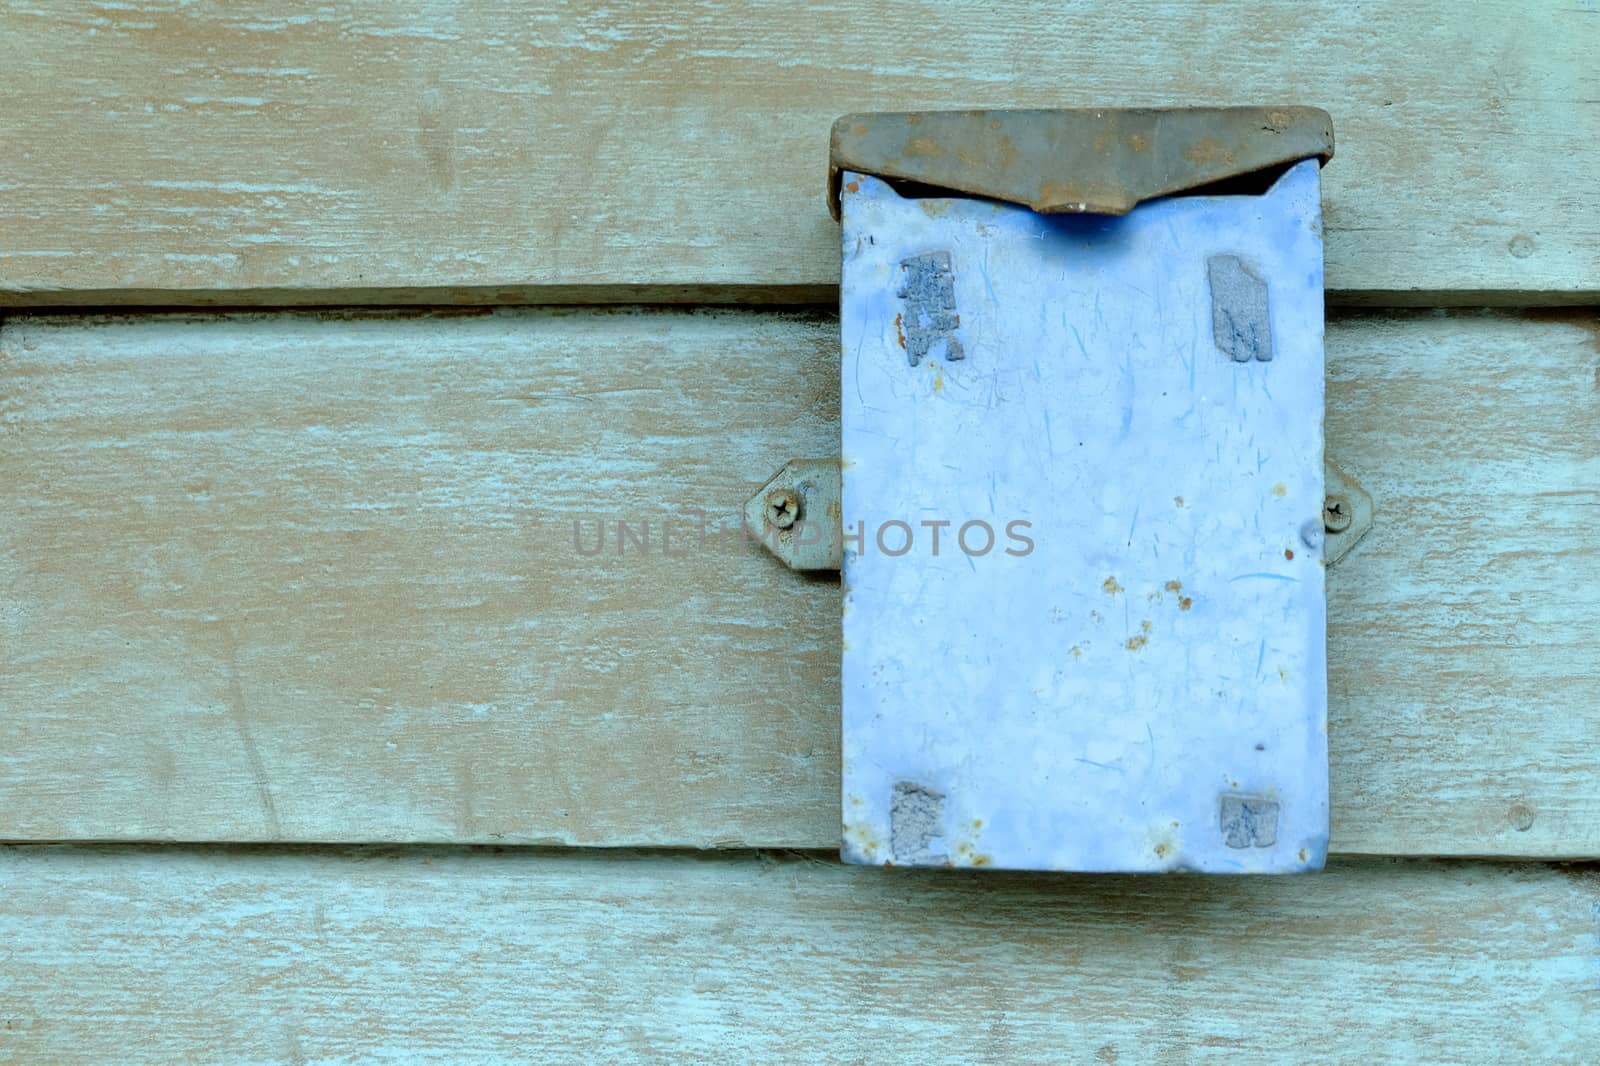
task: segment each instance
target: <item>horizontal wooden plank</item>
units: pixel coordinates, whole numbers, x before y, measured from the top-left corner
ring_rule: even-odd
[[[1283,879],[1053,877],[847,868],[798,857],[632,855],[576,851],[341,853],[120,848],[0,850],[0,938],[6,945],[0,1009],[0,1058],[12,1062],[260,1062],[447,1061],[704,1062],[1126,1062],[1587,1061],[1600,1035],[1600,876],[1591,870],[1372,860],[1338,861],[1322,875]]]
[[[1589,302],[1600,297],[1600,214],[1590,182],[1600,165],[1600,11],[1591,2],[1456,3],[1447,19],[1422,0],[1377,5],[1291,0],[1222,5],[1196,0],[988,3],[633,3],[601,9],[577,2],[531,13],[523,4],[404,0],[384,4],[71,0],[7,3],[0,196],[0,291],[13,304],[483,303],[611,299],[828,300],[838,275],[837,229],[824,212],[823,182],[828,126],[841,113],[879,109],[1309,103],[1333,112],[1339,152],[1326,173],[1328,284],[1340,302]]]
[[[710,530],[735,528],[741,502],[788,457],[837,453],[838,325],[831,317],[744,312],[522,310],[478,314],[15,317],[0,327],[0,479],[8,488],[0,532],[0,714],[0,836],[13,840],[98,839],[490,842],[831,847],[838,835],[838,582],[790,574],[741,535],[699,537],[696,509]],[[1337,316],[1329,325],[1328,449],[1377,499],[1377,526],[1329,575],[1333,849],[1338,852],[1566,856],[1600,855],[1600,624],[1592,590],[1600,586],[1600,383],[1594,314],[1408,313]],[[617,541],[616,523],[651,528],[645,546]]]

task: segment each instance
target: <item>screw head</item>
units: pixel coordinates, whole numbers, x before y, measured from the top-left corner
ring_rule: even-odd
[[[1344,495],[1330,495],[1325,498],[1323,516],[1326,532],[1338,534],[1349,529],[1353,521],[1353,507]]]
[[[792,527],[799,518],[802,508],[801,499],[798,493],[789,489],[776,489],[766,496],[765,517],[768,524],[780,530]]]

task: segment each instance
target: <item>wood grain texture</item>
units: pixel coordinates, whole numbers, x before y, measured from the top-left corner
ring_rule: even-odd
[[[0,1062],[844,1062],[991,1063],[1296,1062],[1588,1062],[1600,1037],[1600,876],[1591,870],[1352,859],[1313,877],[1278,879],[1051,877],[846,868],[805,858],[456,851],[317,853],[242,850],[13,848],[1,852]]]
[[[822,195],[828,125],[842,112],[931,108],[1307,103],[1332,111],[1340,146],[1327,175],[1328,283],[1337,301],[1572,303],[1600,295],[1600,214],[1591,187],[1600,163],[1600,9],[1590,0],[1455,3],[1446,18],[1432,3],[1256,2],[824,3],[553,5],[406,0],[378,5],[338,3],[2,0],[6,58],[0,87],[0,291],[11,304],[143,304],[464,303],[682,299],[828,301],[838,278],[837,236]]]
[[[789,457],[837,454],[837,324],[831,317],[744,312],[542,310],[475,314],[15,317],[0,327],[0,590],[1,838],[505,842],[615,845],[832,847],[838,838],[838,581],[793,575],[737,533],[698,545],[694,508],[731,531],[743,500]],[[1593,313],[1336,315],[1328,330],[1330,452],[1377,497],[1377,526],[1329,575],[1333,850],[1344,853],[1600,856],[1600,611],[1593,598],[1600,581],[1600,355]],[[649,540],[618,547],[617,521]]]

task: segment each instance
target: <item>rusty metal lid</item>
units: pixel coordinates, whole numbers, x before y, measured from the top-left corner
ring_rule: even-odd
[[[847,170],[1023,205],[1042,213],[1126,214],[1139,202],[1202,188],[1313,157],[1327,163],[1334,149],[1331,116],[1321,109],[1297,106],[1211,108],[1022,110],[871,113],[842,116],[832,127],[829,180],[829,211],[838,219],[841,173]]]

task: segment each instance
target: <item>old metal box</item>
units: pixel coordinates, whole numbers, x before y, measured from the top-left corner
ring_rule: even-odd
[[[849,862],[1095,871],[1285,872],[1320,868],[1328,835],[1323,553],[1323,317],[1319,165],[1332,151],[1327,115],[1306,108],[1226,111],[856,116],[835,126],[833,187],[842,224],[843,854]]]

